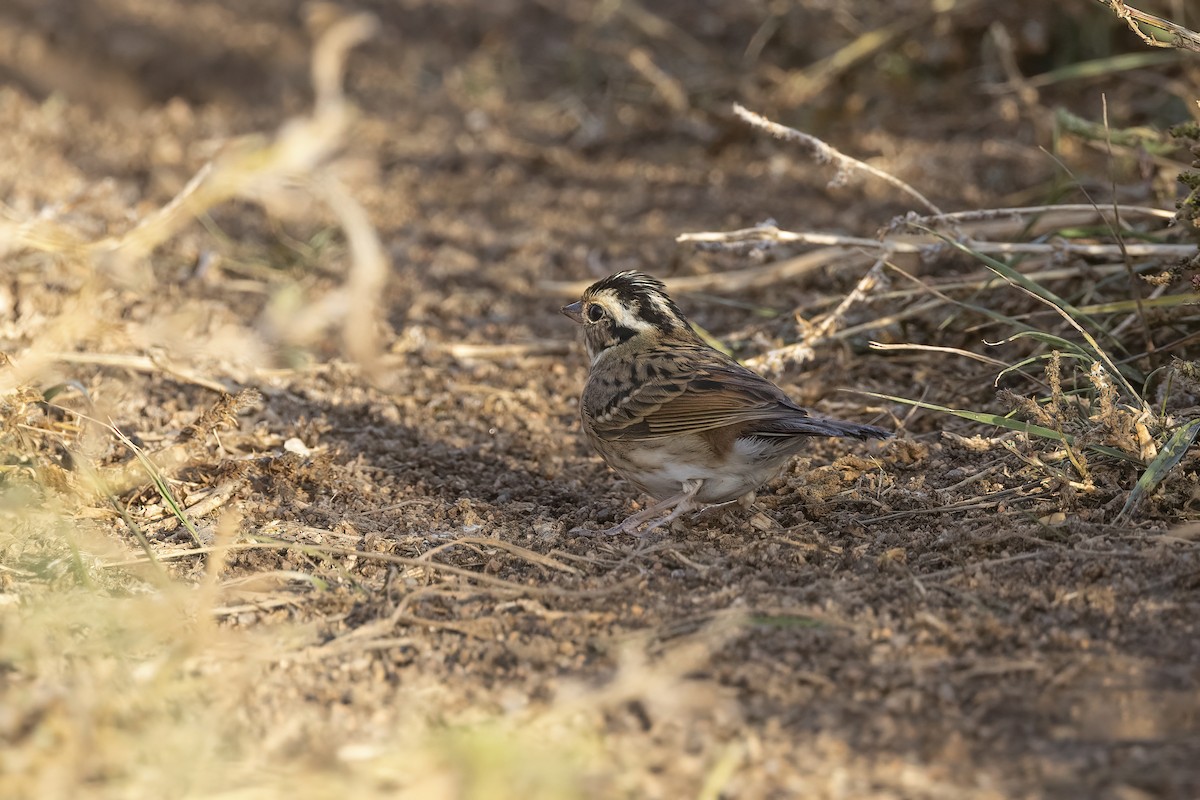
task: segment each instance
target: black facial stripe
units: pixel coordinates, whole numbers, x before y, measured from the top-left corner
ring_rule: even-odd
[[[677,325],[682,318],[682,314],[666,296],[666,307],[674,313],[665,313],[648,297],[644,297],[639,301],[637,314],[639,318],[656,327],[662,328]]]
[[[638,332],[634,329],[618,325],[614,325],[611,332],[611,336],[606,342],[606,347],[616,346],[625,342],[636,336]]]

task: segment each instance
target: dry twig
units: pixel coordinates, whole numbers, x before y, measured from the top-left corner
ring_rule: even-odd
[[[834,263],[844,269],[854,269],[869,261],[853,253],[849,255],[835,246],[779,260],[762,266],[691,276],[668,277],[663,280],[671,293],[706,292],[732,292],[758,288],[766,288],[811,272]],[[540,283],[538,287],[563,297],[578,298],[592,281],[546,281]],[[816,235],[834,241],[841,237]],[[684,241],[685,234],[676,241]]]
[[[326,204],[342,224],[352,255],[346,283],[288,321],[288,337],[306,343],[336,323],[341,327],[347,351],[370,371],[378,363],[378,324],[383,283],[388,273],[387,256],[366,213],[340,182],[336,170],[354,116],[341,88],[348,51],[374,33],[377,23],[370,14],[352,14],[332,22],[317,41],[312,62],[312,78],[316,99],[312,115],[290,119],[272,136],[247,136],[229,143],[214,159],[203,166],[173,199],[123,233],[90,242],[65,226],[43,218],[20,222],[12,212],[0,207],[0,253],[24,250],[62,255],[87,267],[92,283],[74,299],[81,305],[79,313],[62,313],[58,331],[44,335],[23,354],[19,378],[31,383],[51,359],[48,355],[69,352],[99,323],[99,314],[85,301],[106,281],[141,289],[156,283],[147,256],[214,206],[238,198],[267,203],[301,185]],[[214,381],[168,369],[161,362],[127,361],[126,366],[143,371],[164,371],[189,382],[220,390],[227,388]],[[70,358],[76,362],[88,355],[75,353]]]
[[[785,231],[769,223],[749,228],[725,232],[706,232],[684,233],[676,237],[677,242],[689,242],[716,249],[737,249],[750,242],[805,244],[860,248],[876,252],[924,254],[936,254],[946,243],[934,237],[910,236],[886,236],[881,240],[821,233]],[[1046,243],[1024,242],[988,242],[967,237],[960,242],[965,248],[988,255],[1025,255],[1102,257],[1116,259],[1124,256],[1175,259],[1195,256],[1196,245],[1144,242],[1126,243],[1123,248],[1120,244],[1082,243],[1058,240]]]
[[[834,163],[837,167],[838,171],[831,183],[836,185],[845,181],[849,174],[855,171],[861,171],[880,179],[912,197],[933,214],[942,214],[941,210],[912,186],[890,174],[857,159],[847,156],[818,138],[772,121],[735,103],[733,107],[734,113],[745,122],[783,140],[802,144],[810,149],[819,163]]]
[[[1124,22],[1143,42],[1152,47],[1172,47],[1200,53],[1200,34],[1157,16],[1127,5],[1123,0],[1096,0],[1111,10],[1117,18]],[[1149,35],[1139,27],[1139,23],[1147,24],[1171,34],[1172,38],[1169,42],[1159,40]]]

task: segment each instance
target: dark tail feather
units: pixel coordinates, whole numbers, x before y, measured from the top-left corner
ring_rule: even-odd
[[[848,422],[839,420],[797,415],[792,418],[770,422],[754,432],[759,435],[770,436],[788,436],[805,435],[854,438],[862,440],[891,438],[894,433],[879,427]]]
[[[828,421],[837,429],[836,433],[831,435],[855,438],[860,440],[875,439],[886,439],[894,437],[894,432],[876,426],[837,421]]]

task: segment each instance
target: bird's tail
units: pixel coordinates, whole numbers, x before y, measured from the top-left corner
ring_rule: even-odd
[[[815,417],[806,415],[797,415],[783,420],[775,420],[754,433],[767,436],[800,436],[804,435],[854,438],[862,440],[891,438],[894,433],[879,427],[826,418]]]

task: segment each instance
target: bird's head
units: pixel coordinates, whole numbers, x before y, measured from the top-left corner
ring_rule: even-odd
[[[580,300],[561,308],[562,313],[583,326],[585,343],[590,361],[593,365],[612,349],[628,344],[639,346],[664,337],[692,335],[690,325],[678,307],[666,293],[663,282],[641,272],[625,271],[607,277],[586,288]]]

